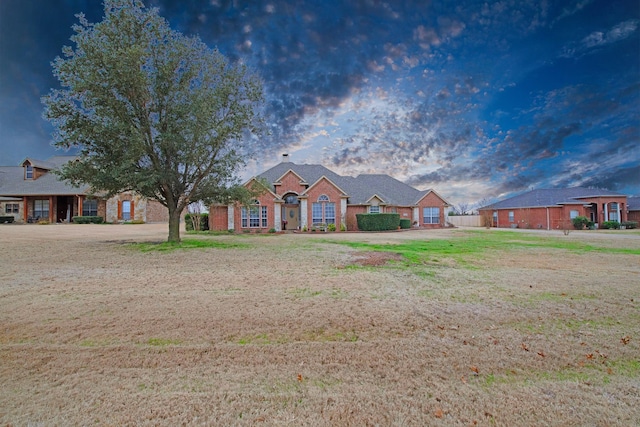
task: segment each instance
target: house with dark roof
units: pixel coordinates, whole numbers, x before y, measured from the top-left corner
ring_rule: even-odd
[[[571,226],[571,220],[578,216],[584,216],[596,224],[608,221],[627,222],[628,204],[626,195],[606,190],[577,187],[571,188],[547,189],[533,190],[478,209],[493,227],[514,228],[564,229]]]
[[[640,196],[635,196],[631,197],[628,197],[627,202],[627,209],[628,213],[627,220],[630,221],[635,221],[640,223]]]
[[[302,230],[334,224],[337,230],[358,230],[356,216],[360,213],[398,213],[401,218],[410,219],[414,227],[437,228],[445,226],[445,209],[451,205],[434,190],[418,190],[385,174],[366,174],[355,177],[341,176],[321,165],[292,163],[285,153],[280,163],[248,181],[245,185],[250,186],[255,181],[268,183],[266,191],[248,207],[236,204],[222,205],[212,205],[209,210],[209,225],[211,230],[264,231],[272,228],[277,231],[288,230]]]
[[[60,179],[55,171],[66,163],[74,160],[76,156],[55,156],[43,161],[27,157],[19,166],[0,166],[0,215],[10,215],[15,218],[14,222],[19,223],[46,221],[51,223],[68,222],[75,216],[101,216],[107,222],[114,222],[130,220],[140,220],[146,222],[168,222],[168,210],[156,201],[147,200],[131,192],[122,193],[107,199],[90,195],[88,186],[75,187]]]

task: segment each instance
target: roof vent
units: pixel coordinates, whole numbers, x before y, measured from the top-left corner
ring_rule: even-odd
[[[282,154],[282,162],[284,163],[289,162],[289,154],[285,153],[286,154]]]

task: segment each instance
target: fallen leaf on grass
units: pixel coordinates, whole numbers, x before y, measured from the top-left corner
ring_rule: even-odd
[[[530,351],[528,347],[525,343],[522,343],[521,346],[522,349],[528,352],[529,351]]]
[[[297,380],[300,382],[304,381],[303,380],[303,376],[300,374],[297,375]]]
[[[595,358],[594,357],[593,353],[588,353],[590,354],[586,354],[586,358],[591,360],[591,359]]]
[[[473,365],[470,368],[471,370],[477,374],[479,373],[479,370],[477,366]]]
[[[435,411],[434,412],[434,416],[437,418],[442,418],[444,415],[444,413],[442,409],[438,407],[437,407]]]
[[[627,345],[630,341],[631,337],[630,336],[626,336],[621,338],[621,342],[625,345]]]
[[[538,351],[537,354],[542,357],[545,357],[545,355],[543,351]]]

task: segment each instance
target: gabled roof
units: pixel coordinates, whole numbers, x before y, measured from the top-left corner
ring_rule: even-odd
[[[628,210],[632,211],[636,211],[640,210],[640,196],[634,196],[632,197],[628,197],[627,200],[627,206]]]
[[[481,208],[479,210],[490,209],[528,208],[541,207],[547,207],[571,204],[581,204],[586,202],[586,199],[601,197],[626,197],[626,195],[607,190],[576,187],[570,188],[548,189],[539,189],[530,191]]]
[[[354,205],[369,205],[372,197],[376,196],[383,200],[384,204],[396,206],[415,206],[430,190],[420,191],[388,175],[382,174],[363,174],[356,177],[342,176],[321,165],[296,164],[288,161],[278,164],[257,176],[266,179],[272,186],[272,190],[276,191],[272,184],[279,181],[287,172],[292,171],[311,186],[324,176],[348,196],[348,203]]]
[[[0,166],[0,196],[11,196],[15,197],[32,196],[71,195],[83,194],[88,190],[88,186],[80,188],[72,186],[62,180],[53,172],[45,173],[37,179],[29,180],[24,179],[24,166]],[[26,159],[20,164],[24,165],[28,161],[32,166],[49,170],[55,169],[61,166],[68,161],[74,160],[77,156],[55,156],[44,161],[30,159]]]

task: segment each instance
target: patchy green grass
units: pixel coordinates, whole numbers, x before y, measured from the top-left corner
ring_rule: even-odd
[[[176,345],[182,344],[180,340],[167,339],[163,338],[149,338],[145,343],[148,345],[153,346],[162,347]]]
[[[250,246],[248,244],[231,241],[223,241],[203,239],[183,239],[180,243],[166,242],[157,243],[151,242],[135,243],[131,244],[132,247],[142,252],[168,252],[183,249],[208,249],[212,248],[219,249],[225,249],[246,248]]]
[[[604,253],[640,255],[640,248],[622,248],[598,246],[582,242],[571,241],[555,236],[537,236],[505,231],[496,232],[476,231],[472,230],[458,233],[454,239],[417,240],[404,242],[399,244],[374,244],[359,242],[337,241],[329,241],[333,243],[346,245],[355,249],[396,253],[403,256],[406,266],[417,265],[446,265],[445,260],[453,260],[456,265],[468,268],[474,268],[473,260],[482,258],[484,254],[491,252],[526,250],[534,248],[547,249],[556,249],[578,253],[597,252]]]

